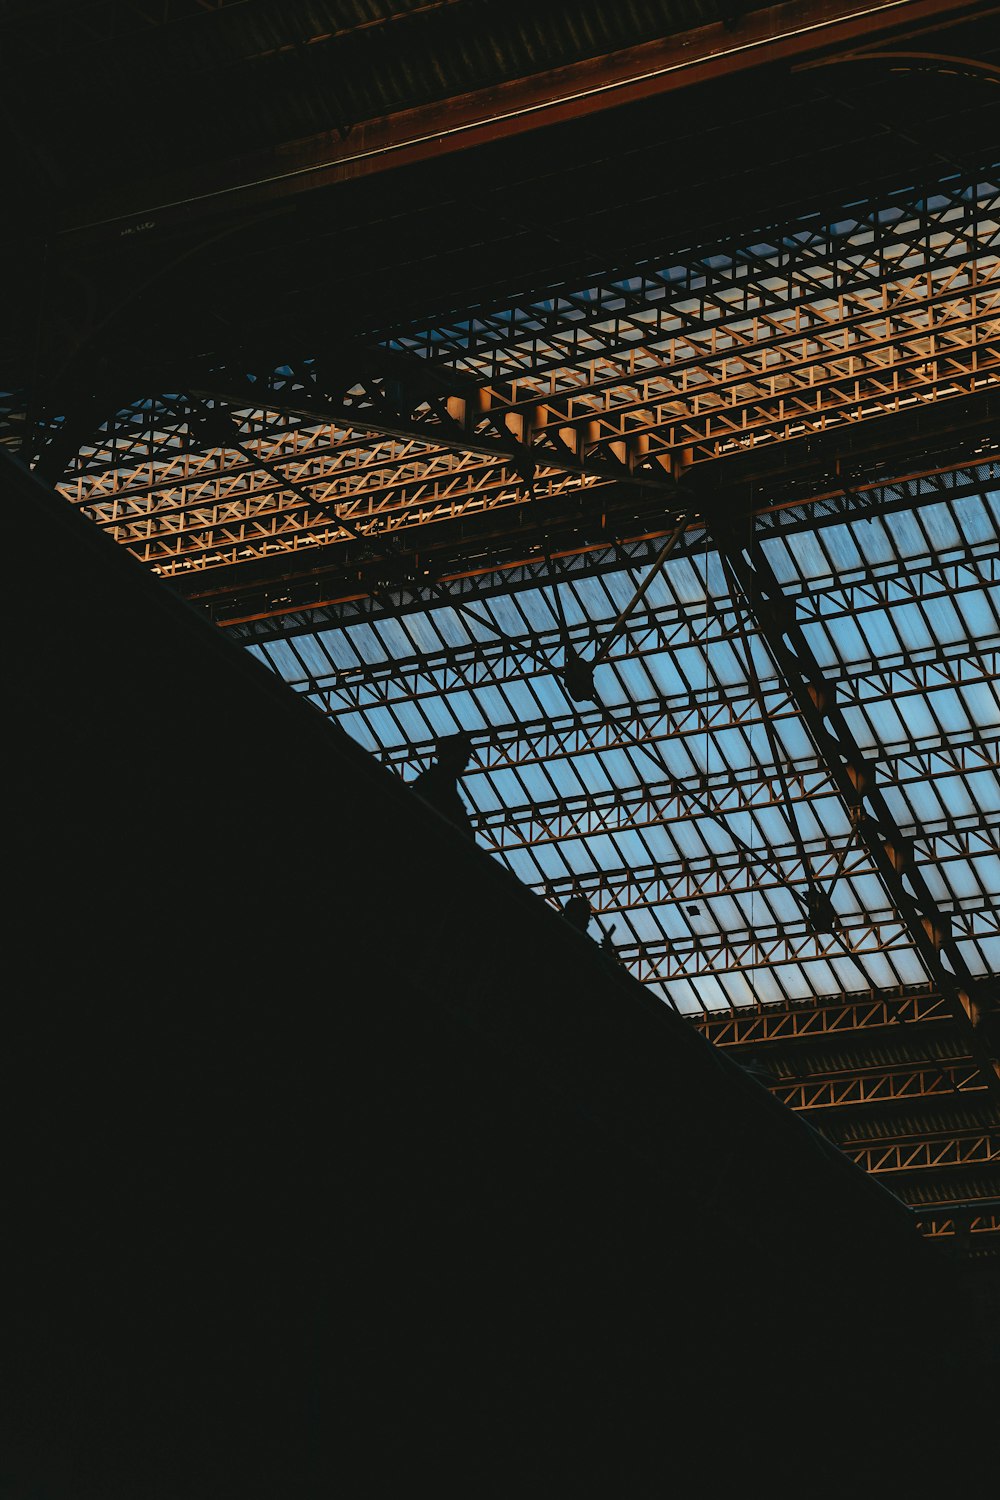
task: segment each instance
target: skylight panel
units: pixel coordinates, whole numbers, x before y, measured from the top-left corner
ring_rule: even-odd
[[[601,702],[606,709],[617,709],[625,707],[633,701],[618,670],[611,670],[611,663],[605,663],[596,670],[594,681]]]
[[[477,692],[454,689],[441,702],[446,703],[454,719],[461,728],[473,733],[480,732],[488,728],[490,724],[483,711]]]
[[[941,875],[945,891],[943,898],[944,902],[980,905],[984,899],[984,891],[979,877],[978,862],[974,860],[966,862],[959,860],[949,860],[937,867]]]
[[[792,551],[789,544],[792,539],[783,533],[782,535],[764,538],[761,544],[766,558],[778,582],[783,588],[803,582],[796,555]]]
[[[608,599],[600,579],[590,579],[582,577],[573,579],[572,584],[561,585],[560,590],[568,621],[572,618],[567,600],[572,599],[581,619],[589,621],[606,619],[608,612]]]
[[[821,623],[803,623],[803,633],[821,668],[831,673],[850,661],[866,661],[870,659],[870,654],[858,624],[850,618],[840,617],[833,628]]]
[[[832,574],[835,579],[856,571],[863,563],[862,555],[857,543],[852,526],[845,524],[831,524],[823,527],[821,532],[817,534],[817,540],[823,547],[830,561]]]
[[[636,764],[622,749],[613,748],[602,753],[602,768],[612,786],[619,789],[628,789],[646,784]]]
[[[954,602],[945,596],[923,602],[923,607],[929,627],[936,642],[943,646],[953,645],[968,640],[967,632],[963,625]]]
[[[802,972],[809,984],[812,994],[827,994],[834,993],[837,987],[836,975],[830,963],[825,959],[815,959],[802,962]]]
[[[895,977],[879,982],[888,984],[915,985],[927,982],[927,975],[923,965],[915,949],[903,945],[900,940],[892,945],[891,951],[885,954],[885,969],[881,970]],[[866,954],[865,963],[870,963]],[[901,930],[898,937],[902,938]]]
[[[472,622],[465,614],[457,609],[448,607],[439,607],[434,610],[434,624],[444,646],[452,648],[468,647],[476,638],[470,628]]]
[[[533,852],[542,876],[550,882],[566,875],[581,877],[595,874],[599,867],[592,853],[588,842],[578,840],[568,844],[544,844],[535,846]],[[530,882],[537,886],[537,876]]]
[[[954,606],[959,613],[962,624],[960,638],[982,644],[988,641],[997,641],[1000,634],[1000,582],[991,589],[969,590],[955,597]]]
[[[709,820],[684,819],[670,824],[669,829],[660,830],[664,837],[668,837],[674,848],[675,854],[686,860],[693,862],[703,859],[707,852],[718,852],[716,845],[709,846],[702,834],[702,830]]]
[[[713,683],[708,656],[699,646],[683,646],[675,649],[672,654],[672,665],[678,676],[683,691],[696,695],[700,692],[705,693]]]
[[[571,700],[561,674],[564,644],[555,591],[584,661],[647,577],[648,563],[585,577],[575,563],[561,581],[482,598],[466,590],[467,608],[442,606],[255,649],[256,653],[301,688],[313,679],[348,732],[397,766],[406,781],[432,757],[435,736],[470,726],[483,740],[461,785],[464,798],[484,822],[477,839],[543,898],[557,905],[580,882],[630,968],[680,1009],[778,1003],[882,985],[925,984],[928,976],[855,827],[761,629],[753,598],[734,604],[717,552],[675,553],[655,576],[596,676],[599,704]],[[1000,694],[961,654],[967,641],[988,673],[990,642],[1000,639],[1000,585],[992,588],[991,554],[970,557],[970,545],[990,545],[1000,506],[921,498],[910,517],[884,513],[771,534],[763,543],[862,753],[869,761],[893,818],[916,839],[917,860],[942,909],[954,911],[979,973],[992,932],[985,908],[1000,901],[1000,854],[980,836],[984,815],[1000,813],[1000,772],[976,761],[978,735],[1000,742]],[[805,908],[810,878],[829,894],[839,924],[832,933],[812,932]],[[953,573],[942,572],[933,551],[954,548]]]
[[[913,694],[896,700],[896,705],[903,717],[906,733],[899,747],[940,742],[940,732],[927,703],[921,696]],[[881,740],[875,733],[864,711],[848,703],[843,709],[844,718],[862,749],[867,752],[876,749],[887,751],[895,747]],[[888,717],[881,726],[886,733],[893,721]]]
[[[960,941],[958,945],[965,960],[972,972],[978,975],[995,974],[1000,970],[1000,935],[988,935],[977,939],[975,943]]]
[[[877,515],[855,523],[851,530],[866,567],[870,569],[881,569],[887,564],[898,565],[899,555],[886,529],[885,523],[886,519],[885,515]]]
[[[405,745],[425,741],[432,735],[450,734],[458,727],[452,713],[442,699],[418,704],[398,699],[393,705],[393,712],[391,716],[383,708],[370,711],[373,723],[377,722],[381,726],[388,721],[393,727],[385,730],[387,737],[384,742],[386,746]]]
[[[497,803],[500,807],[514,810],[523,806],[525,799],[523,787],[515,770],[501,763],[490,767],[489,777],[477,777],[468,781],[468,790],[469,800],[477,807],[482,806],[485,811],[488,805],[485,800],[480,804],[480,789],[488,782],[491,787],[489,804]]]
[[[900,558],[910,560],[925,557],[929,552],[926,526],[928,521],[933,519],[931,513],[927,516],[917,511],[898,510],[885,513],[881,518],[881,524]],[[937,528],[941,535],[941,546],[945,545],[944,535],[950,528],[947,507],[942,506]],[[932,512],[932,507],[926,507],[927,512]]]
[[[700,898],[699,904],[709,916],[717,932],[723,934],[738,932],[747,927],[747,916],[741,909],[739,902],[733,896],[714,895]]]
[[[647,701],[652,695],[653,686],[649,675],[640,661],[618,660],[615,665],[616,686],[618,690],[615,695],[615,702],[636,702]],[[608,674],[602,674],[602,690],[608,679]]]
[[[817,537],[810,532],[800,531],[784,537],[784,542],[794,562],[795,571],[787,581],[795,580],[810,584],[815,587],[831,581],[831,571],[829,562]]]
[[[358,743],[365,749],[377,756],[383,748],[383,742],[376,736],[376,726],[372,724],[366,716],[359,713],[346,715],[342,721],[343,728]],[[313,695],[307,695],[319,708],[323,707],[322,703]]]
[[[992,771],[987,770],[970,772],[966,778],[970,797],[981,814],[986,818],[1000,812],[1000,746],[996,752],[996,770]],[[995,726],[1000,729],[1000,718]]]
[[[900,641],[889,609],[876,608],[867,610],[850,622],[857,636],[863,643],[857,654],[864,660],[882,661],[899,655]],[[848,623],[843,619],[838,619],[835,628],[839,636],[841,624]]]
[[[698,584],[692,600],[685,599],[678,586],[683,576],[674,563],[668,562],[647,584],[643,608],[670,611],[684,606],[703,604],[703,592]],[[647,581],[647,571],[639,568],[630,571],[627,577],[612,575],[621,586],[615,589],[612,596],[619,611],[628,605],[636,588]],[[685,608],[686,619],[693,619],[689,609]],[[604,582],[609,583],[613,580],[605,575]]]
[[[887,913],[891,908],[891,902],[878,874],[859,872],[838,883],[838,901],[845,913],[855,909],[862,914]],[[840,892],[840,885],[844,885],[844,890]]]
[[[958,818],[976,813],[976,807],[965,782],[959,775],[938,777],[935,781],[935,789],[949,815],[954,818]]]
[[[752,722],[747,727],[737,726],[732,729],[712,729],[710,764],[727,766],[739,780],[748,781],[762,761],[762,757],[769,757],[764,727]],[[754,735],[758,736],[754,743]]]
[[[364,622],[351,626],[348,633],[351,644],[357,652],[362,661],[370,663],[383,662],[389,658],[382,638],[371,625]]]
[[[656,829],[638,829],[620,828],[614,832],[614,843],[617,850],[619,861],[625,868],[639,870],[658,863],[662,865],[670,861],[673,853],[668,839],[664,836],[651,841],[648,833],[658,833]]]
[[[747,690],[747,674],[742,655],[742,642],[739,654],[732,643],[723,640],[712,643],[710,652],[705,652],[705,665],[714,684],[730,691],[738,687],[744,694]],[[752,665],[762,683],[774,678],[774,665],[766,648],[758,637],[750,636]]]
[[[689,692],[689,686],[679,671],[673,653],[661,651],[647,657],[647,670],[657,692],[665,698],[674,697]],[[599,681],[603,683],[603,674],[599,674]]]
[[[906,711],[907,706],[904,702],[897,705],[893,699],[888,699],[879,705],[878,723],[872,723],[871,730],[870,745],[877,743],[884,747],[902,743],[907,737],[910,728]]]
[[[786,1000],[799,1001],[807,999],[813,992],[811,984],[801,964],[791,958],[779,958],[770,960],[774,966],[766,969],[762,965],[750,971],[754,987],[763,1002],[779,1004]]]
[[[840,797],[828,795],[808,800],[795,801],[795,816],[804,839],[823,839],[842,843],[850,837],[852,828]]]
[[[354,632],[358,627],[341,630],[325,630],[319,633],[318,638],[323,651],[337,668],[347,668],[356,666],[360,658],[354,642]]]
[[[814,745],[804,722],[800,717],[786,714],[772,720],[773,733],[780,751],[784,752],[787,763],[791,766],[803,760],[811,760],[815,754]],[[758,754],[758,759],[769,758],[766,730],[755,725],[750,731],[754,737],[754,746]]]
[[[606,833],[595,832],[591,834],[586,843],[588,866],[600,871],[607,871],[619,868],[622,863],[622,855],[612,838]],[[574,852],[570,857],[572,862],[576,857],[575,853],[581,846],[577,843],[573,845]]]
[[[609,914],[603,919],[608,927],[620,922],[613,936],[613,941],[645,945],[652,945],[663,941],[663,928],[658,912],[637,908],[621,914],[621,921],[618,913]]]
[[[891,745],[896,737],[908,726],[912,729],[911,701],[907,698],[899,702],[899,713],[893,700],[866,701],[863,710],[859,710],[859,717],[852,719],[852,728],[858,723],[862,714],[865,726],[864,732],[855,731],[857,740],[861,748],[867,752]]]
[[[264,658],[272,668],[288,681],[301,680],[303,675],[300,664],[290,643],[285,640],[278,639],[267,642],[261,649]]]
[[[442,648],[443,642],[440,628],[444,623],[445,611],[435,610],[432,614],[411,613],[400,618],[398,624],[409,645],[408,655],[418,655],[422,652],[429,653],[438,653]]]
[[[632,753],[636,774],[645,782],[653,779],[661,780],[665,769],[670,779],[677,783],[684,783],[697,773],[697,762],[692,748],[685,739],[672,735],[668,730],[665,738],[658,738],[655,747],[636,741]]]
[[[538,871],[533,857],[527,850],[514,848],[505,852],[504,861],[514,876],[529,888],[533,886],[538,877]]]
[[[667,825],[644,819],[639,826],[644,846],[648,852],[647,856],[650,861],[665,866],[679,866],[682,862],[678,842],[675,836],[679,825],[675,823]]]
[[[906,786],[897,786],[884,779],[879,779],[880,790],[891,816],[904,835],[911,835],[920,828],[941,821],[945,816],[944,807],[934,788],[934,782],[925,778],[907,780]],[[916,786],[920,806],[920,816],[911,798]]]
[[[613,785],[606,769],[602,755],[594,751],[587,751],[573,758],[573,768],[582,788],[593,794],[610,789]],[[553,756],[546,759],[551,762]]]
[[[960,690],[950,687],[940,687],[928,694],[928,703],[941,725],[944,737],[953,741],[968,738],[972,726]]]
[[[697,606],[696,614],[687,616],[692,619],[703,612],[706,598],[703,559],[698,557],[696,569],[694,558],[683,557],[670,559],[659,576],[663,581],[663,586],[679,604],[690,607]],[[654,582],[653,589],[659,585]]]
[[[399,661],[413,654],[411,642],[402,620],[396,620],[383,615],[370,628],[374,631],[385,659]]]
[[[915,604],[905,603],[894,606],[891,612],[891,623],[897,634],[902,648],[910,653],[926,650],[937,643],[922,609]]]
[[[496,687],[489,685],[485,685],[477,688],[477,701],[483,718],[486,723],[495,726],[504,722],[509,713],[500,690]]]
[[[971,541],[984,540],[991,534],[996,533],[978,496],[969,496],[949,503],[943,502],[922,507],[919,518],[936,554],[941,554],[962,547]]]
[[[501,722],[511,722],[519,724],[530,724],[538,720],[541,712],[560,718],[566,713],[566,705],[562,695],[549,679],[541,678],[536,686],[536,692],[532,692],[527,683],[511,678],[504,683],[503,696],[506,702]]]
[[[330,676],[333,664],[322,643],[313,634],[304,634],[294,638],[294,642],[290,643],[299,660],[299,670],[304,669],[309,676],[319,680]]]
[[[921,872],[932,897],[941,909],[947,909],[952,902],[959,899],[949,882],[945,877],[942,869],[933,863],[921,863]]]

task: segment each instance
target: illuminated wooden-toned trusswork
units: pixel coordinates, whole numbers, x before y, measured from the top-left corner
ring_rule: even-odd
[[[424,265],[465,211],[460,187],[438,187],[421,222],[430,242],[422,259],[404,248],[378,263],[424,287],[410,302],[386,286],[353,321],[344,295],[326,317],[325,253],[292,232],[256,243],[239,272],[248,308],[211,323],[212,264],[189,285],[210,336],[149,349],[108,311],[108,369],[99,369],[100,318],[63,360],[55,336],[38,357],[50,377],[10,416],[8,438],[106,535],[214,620],[394,772],[411,781],[449,731],[471,735],[472,760],[463,781],[477,842],[550,905],[582,894],[621,963],[912,1209],[927,1236],[980,1253],[1000,1246],[1000,162],[976,107],[940,147],[907,142],[900,92],[884,159],[869,165],[851,123],[852,95],[838,113],[833,144],[792,142],[787,195],[782,185],[736,219],[698,177],[687,136],[687,189],[697,200],[688,217],[678,193],[633,243],[618,199],[595,221],[604,255],[587,251],[584,277],[575,243],[532,256],[531,225],[511,229],[523,181],[538,206],[574,153],[551,148],[536,181],[512,167],[505,234],[524,250],[523,276],[473,228],[448,265],[477,252],[490,264],[453,292]],[[394,223],[391,172],[350,222],[363,238],[365,211],[385,215],[365,243]],[[715,134],[712,159],[735,198],[739,144]],[[262,770],[262,794],[285,798],[291,814],[329,788],[274,786]],[[635,149],[628,184],[662,171],[655,140]],[[896,6],[916,26],[983,8]],[[188,244],[149,253],[154,293]],[[790,130],[814,97],[800,87],[779,128]],[[762,135],[769,105],[745,100],[741,116]],[[854,143],[850,174],[832,169],[838,142]],[[814,147],[828,184],[814,199],[809,180]],[[338,168],[354,148],[345,133],[325,167]],[[263,177],[252,185],[273,198],[288,191]],[[766,186],[768,161],[751,163],[756,187]],[[592,165],[608,192],[616,165]]]
[[[587,498],[588,507],[642,505],[652,514],[677,501],[677,481],[702,466],[714,478],[722,460],[856,430],[870,421],[990,391],[1000,380],[1000,187],[977,174],[975,180],[953,177],[843,208],[828,219],[761,227],[739,245],[700,246],[665,263],[641,265],[584,288],[565,287],[515,305],[480,310],[437,327],[392,330],[376,345],[328,350],[277,371],[206,363],[184,392],[152,396],[105,418],[64,464],[42,454],[65,494],[112,536],[168,577],[360,541],[378,550],[389,537],[408,551],[433,549],[440,524],[485,515],[509,530],[521,525],[529,463],[532,493],[544,510]],[[55,423],[52,452],[62,452],[62,433]]]

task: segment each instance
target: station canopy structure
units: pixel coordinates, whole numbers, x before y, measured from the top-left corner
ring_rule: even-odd
[[[438,738],[465,729],[474,749],[462,786],[480,846],[555,908],[580,893],[625,968],[912,1208],[926,1234],[987,1254],[1000,1246],[1000,151],[994,7],[979,5],[555,6],[530,29],[521,7],[331,4],[305,61],[360,88],[345,65],[363,44],[380,92],[324,152],[247,165],[237,185],[207,178],[78,218],[54,236],[59,286],[83,278],[98,309],[67,361],[61,305],[24,384],[9,379],[7,438],[89,519],[407,782],[432,761]],[[228,73],[211,53],[214,82],[283,54],[251,37],[252,5],[166,10],[205,74],[198,37],[245,42]],[[301,821],[313,803],[351,790],[300,784],[293,767],[261,767],[261,795]],[[466,88],[421,74],[417,43],[464,57]],[[509,47],[503,78],[488,75],[502,48],[469,53],[472,22]],[[225,793],[225,767],[206,768],[206,806]],[[385,902],[399,902],[387,849]],[[435,111],[436,133],[421,137],[420,111]],[[108,305],[112,272],[130,289]],[[308,180],[286,201],[288,171]]]

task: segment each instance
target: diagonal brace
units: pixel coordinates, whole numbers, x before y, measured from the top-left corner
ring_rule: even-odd
[[[738,534],[732,518],[715,509],[711,524],[718,548],[740,588],[836,787],[840,793],[861,844],[865,847],[932,981],[941,989],[960,1023],[995,1107],[1000,1111],[1000,1067],[989,1040],[985,1016],[975,995],[981,990],[952,935],[950,919],[937,904],[886,801],[796,617],[793,603],[786,598],[756,535]]]

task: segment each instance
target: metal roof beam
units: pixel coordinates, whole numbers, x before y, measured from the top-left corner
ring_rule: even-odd
[[[1000,1067],[988,1039],[981,1006],[982,986],[969,970],[953,933],[952,919],[938,907],[876,782],[870,762],[864,756],[836,699],[835,689],[826,681],[792,606],[784,595],[755,532],[748,540],[734,528],[731,517],[715,514],[712,532],[778,665],[856,829],[931,980],[951,1000],[956,1017],[968,1034],[971,1049],[996,1106],[1000,1104]]]
[[[727,1049],[814,1040],[831,1036],[841,1037],[892,1029],[903,1023],[909,1027],[929,1025],[940,1031],[951,1029],[955,1016],[949,1000],[929,984],[923,987],[903,986],[888,990],[880,988],[786,1005],[770,1005],[752,1010],[729,1010],[694,1016],[692,1022],[713,1044]]]
[[[966,0],[884,0],[880,5],[848,0],[789,0],[742,16],[737,31],[719,22],[496,84],[487,90],[427,103],[377,119],[355,122],[348,136],[332,130],[224,163],[200,164],[157,182],[145,182],[92,205],[87,217],[64,231],[67,241],[98,244],[153,216],[163,225],[269,202],[561,123],[766,64],[829,53],[832,49],[885,35],[902,36],[912,27],[974,9]]]

